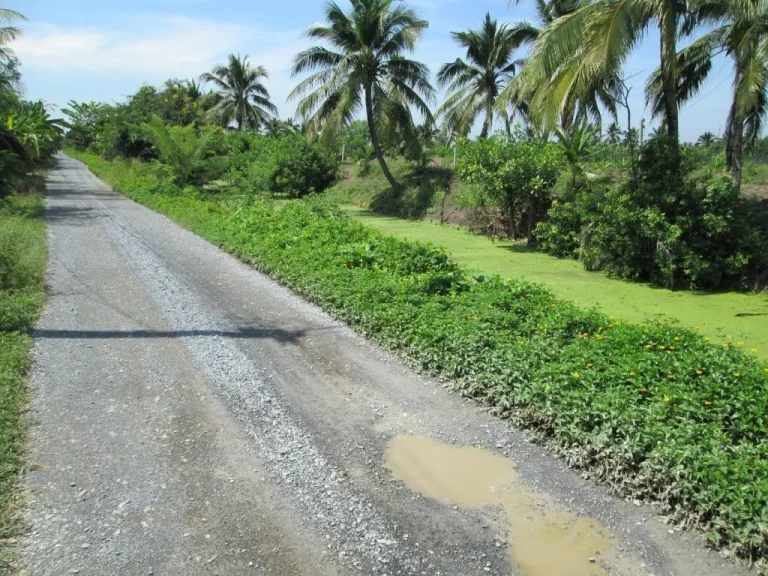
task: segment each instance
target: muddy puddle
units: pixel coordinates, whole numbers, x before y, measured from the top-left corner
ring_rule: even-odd
[[[515,572],[525,576],[600,576],[608,574],[602,564],[613,547],[613,541],[607,529],[594,519],[574,515],[522,483],[513,461],[485,450],[471,447],[455,447],[417,436],[401,436],[392,440],[386,454],[386,463],[393,476],[424,496],[449,504],[469,508],[496,506],[502,508],[509,528],[509,561]]]

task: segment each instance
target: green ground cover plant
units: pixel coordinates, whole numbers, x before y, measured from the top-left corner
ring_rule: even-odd
[[[379,214],[347,204],[343,209],[355,219],[384,233],[407,239],[432,243],[446,247],[451,257],[476,274],[494,275],[545,284],[557,297],[571,301],[583,308],[595,307],[624,320],[639,323],[656,320],[674,323],[699,331],[716,342],[734,342],[745,351],[768,361],[768,299],[766,295],[736,292],[709,293],[689,291],[674,291],[641,283],[609,278],[601,272],[588,272],[575,260],[558,258],[515,242],[492,240],[459,227],[443,225],[428,221],[408,220]]]
[[[30,363],[31,332],[44,299],[43,277],[47,258],[42,193],[38,191],[30,194],[8,196],[0,199],[0,567],[4,567],[9,559],[5,543],[13,537],[18,527],[18,520],[15,516],[19,502],[16,486],[23,459],[25,421],[23,416],[27,401],[26,378]]]
[[[442,248],[386,236],[349,218],[338,208],[317,198],[276,206],[265,199],[233,204],[195,195],[157,193],[140,167],[112,163],[87,155],[78,155],[109,183],[133,199],[163,213],[259,269],[403,357],[424,372],[444,378],[464,394],[482,400],[566,459],[569,464],[585,470],[621,495],[651,500],[682,526],[703,528],[714,547],[726,549],[763,567],[768,548],[768,365],[742,352],[735,343],[714,344],[695,331],[664,323],[633,324],[560,300],[542,285],[469,273],[451,260]]]

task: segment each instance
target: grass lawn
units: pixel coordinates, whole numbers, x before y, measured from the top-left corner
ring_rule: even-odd
[[[699,293],[684,291],[675,292],[642,284],[608,278],[601,272],[588,272],[576,261],[556,258],[530,249],[523,245],[506,242],[492,242],[488,239],[456,228],[422,220],[406,220],[382,215],[354,206],[342,206],[353,217],[384,232],[398,236],[445,246],[456,261],[478,273],[497,274],[506,278],[518,278],[545,284],[559,297],[570,300],[583,307],[598,307],[606,313],[634,322],[656,319],[675,320],[691,328],[699,327],[703,333],[715,339],[734,343],[743,342],[743,348],[748,352],[755,352],[760,358],[768,359],[768,296],[738,293]]]
[[[38,181],[35,192],[0,199],[0,571],[9,566],[9,539],[15,536],[18,524],[15,514],[19,504],[17,489],[18,476],[22,467],[25,422],[24,415],[27,399],[26,378],[30,363],[30,353],[32,342],[31,332],[44,299],[44,273],[47,260],[46,231],[43,214],[42,181]]]

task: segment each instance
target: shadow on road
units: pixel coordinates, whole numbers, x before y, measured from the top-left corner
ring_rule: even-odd
[[[104,217],[103,213],[97,209],[88,207],[54,206],[48,206],[45,211],[46,220],[50,223],[55,223],[65,225],[79,225],[84,223],[84,222]]]
[[[151,330],[70,330],[42,329],[34,331],[33,336],[37,339],[161,339],[191,337],[211,337],[257,339],[273,339],[280,342],[295,343],[305,335],[306,330],[291,331],[279,329],[243,328],[231,331],[219,330],[189,330],[173,331]]]

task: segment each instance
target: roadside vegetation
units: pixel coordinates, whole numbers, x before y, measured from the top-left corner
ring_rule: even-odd
[[[637,283],[652,308],[655,288],[713,294],[730,291],[756,302],[747,313],[761,314],[768,280],[768,205],[761,185],[766,183],[768,141],[761,136],[768,76],[764,6],[737,0],[678,3],[602,0],[537,2],[537,21],[501,23],[489,14],[470,29],[453,33],[460,57],[440,67],[436,80],[449,96],[438,104],[429,69],[412,56],[428,23],[407,3],[384,0],[354,0],[348,5],[327,4],[324,22],[306,29],[313,45],[295,57],[297,117],[280,120],[267,92],[268,69],[237,55],[195,80],[169,80],[159,87],[144,86],[122,104],[71,103],[64,111],[68,118],[67,147],[119,191],[162,212],[265,271],[433,375],[445,377],[465,393],[481,399],[623,495],[654,500],[682,526],[705,529],[713,545],[765,568],[768,485],[766,408],[768,369],[739,339],[710,341],[711,335],[669,323],[627,322],[613,298],[600,311],[583,309],[538,285],[485,273],[501,271],[493,264],[469,271],[453,262],[442,249],[385,236],[348,219],[333,204],[358,204],[382,214],[460,225],[520,252],[605,274],[606,291],[620,279]],[[695,145],[680,142],[679,108],[698,94],[720,52],[732,59],[736,78],[724,135],[703,134]],[[624,64],[637,40],[652,27],[660,32],[659,66],[645,87],[656,128],[632,120]]]
[[[18,64],[6,44],[22,32],[14,25],[23,18],[19,13],[0,9],[0,125],[0,569],[6,568],[11,559],[8,544],[16,534],[18,527],[17,511],[19,503],[17,484],[23,461],[26,405],[28,398],[26,380],[30,363],[31,333],[44,299],[44,274],[47,258],[43,212],[43,180],[39,173],[61,143],[62,131],[60,123],[51,118],[42,102],[27,102],[20,97]]]
[[[209,197],[158,193],[150,184],[152,176],[146,165],[128,165],[79,154],[98,175],[132,198],[159,211],[267,273],[365,334],[400,354],[422,371],[444,377],[463,393],[482,400],[564,456],[571,465],[585,469],[623,495],[655,501],[682,526],[704,528],[713,544],[745,556],[760,557],[766,549],[764,500],[768,497],[765,414],[768,395],[768,367],[742,352],[735,342],[717,346],[695,331],[664,324],[629,324],[560,300],[540,285],[470,274],[449,259],[441,248],[385,236],[357,223],[328,201],[312,199],[277,206],[261,198],[233,206]]]

